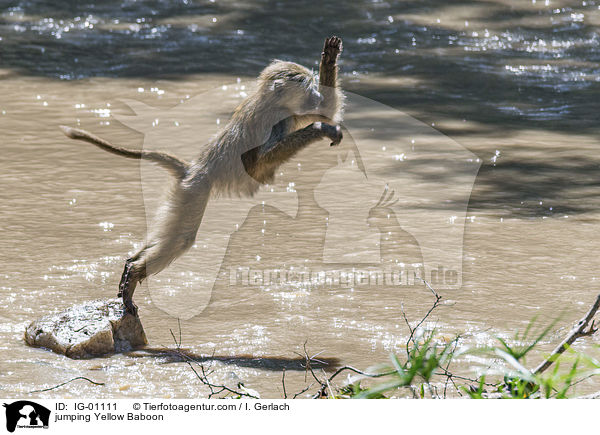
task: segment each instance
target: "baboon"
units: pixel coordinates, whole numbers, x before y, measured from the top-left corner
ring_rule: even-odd
[[[259,74],[257,91],[240,104],[221,133],[204,148],[197,159],[187,162],[164,152],[126,149],[114,145],[83,130],[60,126],[68,137],[89,142],[109,152],[131,158],[148,160],[157,163],[171,172],[176,181],[149,231],[145,245],[134,255],[126,261],[119,285],[119,294],[128,312],[137,315],[137,308],[132,299],[136,285],[148,276],[159,272],[193,246],[209,197],[221,194],[253,195],[261,185],[272,181],[277,168],[304,147],[320,139],[329,138],[332,145],[338,145],[342,139],[342,132],[338,124],[342,119],[343,95],[337,80],[337,60],[342,48],[342,40],[335,36],[325,39],[320,63],[318,85],[313,72],[297,63],[275,60]]]

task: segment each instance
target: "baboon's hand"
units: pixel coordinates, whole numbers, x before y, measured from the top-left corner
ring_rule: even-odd
[[[325,133],[331,140],[330,146],[334,146],[339,144],[341,141],[343,137],[342,131],[340,127],[341,126],[335,125],[325,124],[326,128],[326,132]]]
[[[342,39],[336,36],[331,37],[326,39],[324,45],[322,54],[323,62],[327,64],[335,64],[339,55],[342,50]]]
[[[339,144],[343,137],[342,131],[339,125],[334,125],[336,126],[330,124],[319,122],[314,123],[314,127],[321,131],[322,134],[327,137],[331,140],[330,146],[334,146]]]

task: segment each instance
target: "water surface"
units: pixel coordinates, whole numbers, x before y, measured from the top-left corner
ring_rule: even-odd
[[[159,348],[174,345],[169,329],[178,330],[178,321],[157,308],[145,286],[135,292],[150,342],[149,352],[76,362],[23,344],[24,326],[40,315],[87,299],[113,297],[124,259],[142,242],[147,226],[139,165],[64,139],[56,125],[80,125],[116,142],[140,147],[144,137],[115,118],[132,113],[122,100],[134,100],[165,111],[205,91],[251,79],[273,58],[289,59],[315,68],[323,37],[335,33],[345,38],[341,75],[345,89],[389,105],[445,134],[478,157],[482,165],[470,198],[465,227],[462,288],[441,294],[450,302],[437,310],[427,327],[437,327],[444,338],[465,332],[464,344],[479,346],[491,343],[496,335],[508,336],[535,317],[542,326],[561,316],[563,327],[542,344],[548,351],[588,308],[598,291],[597,228],[600,215],[600,184],[597,145],[597,112],[600,8],[596,2],[511,1],[467,2],[348,2],[334,6],[315,2],[229,1],[208,2],[60,2],[22,1],[4,2],[0,20],[0,125],[2,139],[0,225],[1,347],[5,352],[0,390],[5,397],[22,397],[24,393],[83,375],[107,384],[101,388],[78,381],[38,397],[201,397],[208,394],[184,363]],[[281,397],[281,373],[285,367],[288,391],[299,391],[305,383],[302,358],[304,342],[311,353],[363,368],[387,359],[388,352],[401,352],[409,332],[401,317],[401,305],[411,320],[421,319],[433,301],[424,286],[378,291],[257,286],[228,287],[226,279],[217,286],[213,302],[202,314],[181,324],[183,344],[191,354],[214,362],[214,381],[244,382],[267,397]],[[232,261],[246,261],[262,249],[263,261],[302,259],[307,247],[299,237],[278,245],[273,258],[251,238],[238,240]],[[409,187],[423,182],[429,160],[407,158],[401,169]],[[193,286],[193,275],[181,275],[186,262],[161,273],[158,278],[177,287]],[[453,217],[451,208],[412,204],[407,213],[424,220],[436,213]],[[217,130],[228,113],[211,113],[197,118],[200,127]],[[431,171],[438,183],[452,186],[461,174]],[[596,339],[590,337],[577,347],[597,356]],[[257,215],[247,231],[259,237],[263,219]],[[189,142],[163,146],[175,152]],[[208,112],[220,102],[206,100]],[[315,181],[305,164],[306,182]],[[440,250],[449,243],[440,235]],[[298,231],[308,231],[300,219]],[[295,160],[284,171],[293,171]]]

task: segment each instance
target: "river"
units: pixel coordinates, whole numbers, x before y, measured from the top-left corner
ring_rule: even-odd
[[[304,347],[328,370],[346,364],[365,369],[403,351],[408,332],[401,310],[414,325],[433,304],[432,294],[423,284],[393,286],[317,285],[297,278],[285,283],[239,278],[232,271],[241,266],[246,271],[303,268],[340,273],[380,248],[380,266],[448,260],[457,273],[448,286],[432,284],[444,299],[424,325],[446,340],[460,333],[463,346],[482,347],[523,330],[533,318],[540,329],[560,319],[539,349],[548,352],[589,308],[598,291],[597,229],[600,224],[600,190],[597,101],[600,82],[600,3],[547,0],[454,2],[428,1],[283,2],[275,1],[75,1],[3,1],[0,16],[0,124],[2,155],[0,163],[0,348],[3,352],[0,395],[15,398],[83,375],[105,386],[76,381],[33,397],[155,397],[176,398],[205,397],[208,392],[174,350],[172,330],[187,354],[214,370],[211,381],[236,386],[238,381],[268,397],[283,397],[282,380],[284,369],[288,395],[311,383],[304,369]],[[283,166],[273,187],[281,195],[273,204],[256,205],[228,243],[224,260],[202,252],[201,238],[190,254],[138,289],[135,297],[150,342],[146,351],[78,361],[24,345],[23,330],[33,319],[85,300],[115,296],[124,260],[139,247],[168,178],[162,172],[64,138],[57,125],[79,125],[121,145],[164,149],[189,159],[226,121],[231,110],[251,91],[253,78],[274,58],[291,60],[316,69],[323,38],[334,33],[345,39],[339,74],[348,97],[345,120],[348,133],[338,151],[317,143]],[[364,198],[382,199],[383,189],[351,191],[368,167],[396,180],[394,196],[370,214],[366,226],[356,227],[355,215]],[[193,293],[203,280],[202,261],[217,261],[222,269],[208,293]],[[598,358],[597,337],[579,341],[576,348]],[[458,363],[457,372],[473,376],[470,360]],[[579,392],[598,390],[597,380],[578,385]],[[378,168],[381,156],[389,156],[395,165]],[[151,135],[157,125],[172,127],[160,136]],[[533,367],[542,357],[541,352],[527,362]]]

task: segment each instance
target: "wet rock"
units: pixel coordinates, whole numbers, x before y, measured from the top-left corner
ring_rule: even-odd
[[[141,347],[147,344],[146,336],[139,318],[127,313],[121,299],[87,301],[82,304],[73,306],[62,312],[46,316],[31,323],[26,329],[24,338],[27,344],[36,347],[43,347],[72,358],[88,358],[118,352],[122,352]]]

